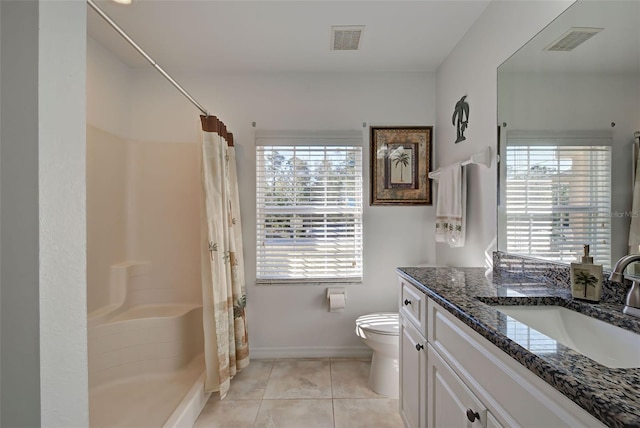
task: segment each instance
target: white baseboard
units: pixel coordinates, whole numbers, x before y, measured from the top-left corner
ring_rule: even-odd
[[[372,353],[371,349],[365,346],[348,346],[344,347],[250,347],[250,357],[253,359],[273,359],[296,358],[370,358]]]

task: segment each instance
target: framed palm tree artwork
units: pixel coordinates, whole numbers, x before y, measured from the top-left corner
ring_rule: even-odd
[[[431,169],[432,137],[433,126],[372,127],[370,129],[370,189],[371,193],[370,205],[432,205],[431,186],[428,174]]]

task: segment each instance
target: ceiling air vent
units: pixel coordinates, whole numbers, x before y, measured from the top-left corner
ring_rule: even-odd
[[[364,29],[365,26],[331,26],[332,33],[331,42],[331,50],[358,50]]]
[[[545,48],[546,51],[560,51],[564,52],[573,50],[578,46],[586,41],[596,34],[603,30],[603,28],[581,27],[572,27],[572,28]]]

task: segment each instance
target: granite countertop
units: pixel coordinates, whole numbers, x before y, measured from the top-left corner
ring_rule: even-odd
[[[397,269],[398,273],[455,316],[609,427],[640,427],[640,368],[623,369],[606,367],[551,339],[548,346],[541,346],[539,341],[532,344],[507,336],[506,316],[490,305],[560,305],[640,334],[640,319],[622,314],[622,305],[610,303],[592,304],[573,299],[568,289],[550,288],[541,283],[532,281],[486,276],[484,268],[444,268],[402,267]]]

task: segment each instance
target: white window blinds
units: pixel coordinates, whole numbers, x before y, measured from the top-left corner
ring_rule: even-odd
[[[507,251],[563,262],[575,262],[584,244],[590,244],[595,263],[609,265],[611,258],[610,249],[611,229],[611,139],[582,132],[578,137],[565,136],[555,137],[523,133],[514,133],[507,135],[506,160],[507,165],[505,190]]]
[[[256,136],[257,256],[257,283],[292,283],[361,282],[362,278],[362,162],[361,133],[347,135],[337,134],[306,136]]]

